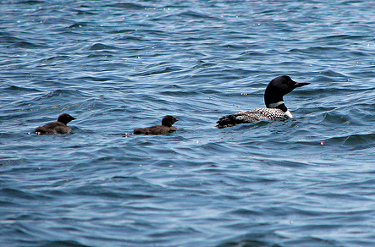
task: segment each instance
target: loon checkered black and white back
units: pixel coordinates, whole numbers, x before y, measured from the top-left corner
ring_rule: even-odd
[[[284,75],[276,78],[271,81],[268,85],[265,91],[264,97],[265,103],[267,108],[260,108],[250,111],[244,111],[238,112],[234,114],[228,115],[221,118],[217,121],[217,127],[220,128],[230,127],[238,124],[247,123],[251,123],[262,120],[282,120],[286,119],[293,118],[292,114],[287,108],[284,103],[283,96],[289,93],[298,87],[305,86],[311,83],[300,82],[296,82],[292,80],[289,76]]]

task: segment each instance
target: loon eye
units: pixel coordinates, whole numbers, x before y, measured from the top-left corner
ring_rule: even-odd
[[[294,82],[290,81],[285,81],[284,84],[289,87],[294,85]]]

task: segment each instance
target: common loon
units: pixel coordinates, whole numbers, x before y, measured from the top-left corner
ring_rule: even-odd
[[[56,122],[50,123],[43,126],[35,129],[35,132],[40,135],[57,134],[70,134],[71,132],[71,128],[67,126],[67,122],[68,123],[76,118],[73,117],[68,114],[61,114],[58,118]]]
[[[167,134],[173,132],[177,130],[177,128],[172,126],[174,123],[178,121],[178,119],[177,119],[172,116],[166,115],[168,116],[163,117],[162,121],[162,125],[158,125],[150,127],[145,128],[141,128],[135,129],[133,133],[135,134],[154,135],[158,135]]]
[[[237,124],[246,123],[250,123],[262,120],[281,120],[290,118],[294,117],[285,105],[283,100],[283,96],[289,93],[298,87],[305,86],[311,83],[300,82],[296,82],[292,80],[289,76],[284,75],[276,78],[271,81],[268,85],[265,91],[264,97],[265,103],[267,108],[260,108],[250,111],[244,111],[222,117],[217,122],[217,126],[215,127],[222,128],[229,127],[233,126]]]

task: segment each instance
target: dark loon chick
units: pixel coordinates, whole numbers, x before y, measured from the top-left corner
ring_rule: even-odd
[[[68,123],[76,118],[73,117],[68,114],[61,114],[58,118],[56,122],[50,123],[43,126],[35,129],[35,132],[40,135],[57,134],[70,134],[71,132],[71,128],[67,126],[67,122]]]
[[[178,121],[178,119],[177,119],[172,116],[166,115],[168,116],[163,117],[162,121],[162,125],[158,125],[150,127],[145,128],[141,128],[135,129],[133,133],[135,134],[154,135],[161,135],[171,133],[177,130],[177,128],[172,126],[174,123]]]
[[[294,117],[285,105],[283,100],[283,96],[289,93],[298,87],[305,86],[311,83],[297,82],[293,81],[289,76],[284,75],[276,78],[271,81],[268,85],[265,91],[264,97],[265,103],[267,108],[260,108],[250,111],[244,111],[222,117],[217,122],[217,127],[220,128],[230,127],[237,124],[246,123],[250,123],[262,120],[281,120],[290,118]]]

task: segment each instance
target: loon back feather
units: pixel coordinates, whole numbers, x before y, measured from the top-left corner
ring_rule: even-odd
[[[234,114],[228,115],[221,118],[217,121],[217,126],[215,127],[222,128],[234,126],[238,124],[245,123],[251,123],[263,120],[284,120],[290,118],[286,113],[281,110],[277,108],[260,108],[250,111],[246,111],[238,112]]]

